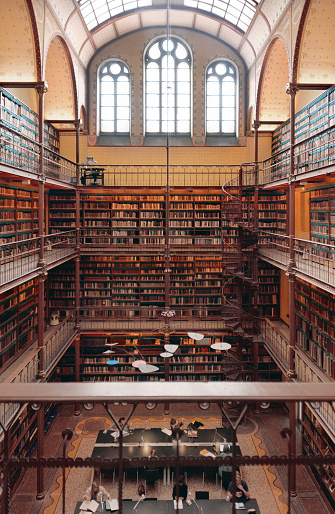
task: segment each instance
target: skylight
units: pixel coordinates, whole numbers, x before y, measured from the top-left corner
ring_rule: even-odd
[[[211,13],[224,19],[236,26],[244,32],[247,30],[254,15],[258,4],[258,0],[183,0],[184,6]],[[93,29],[107,20],[128,11],[153,5],[153,0],[77,0],[83,17],[89,30]],[[164,0],[156,0],[154,5],[164,5]]]
[[[93,29],[100,24],[109,19],[122,13],[135,9],[152,5],[152,0],[78,0],[83,17],[89,30]]]
[[[184,0],[184,5],[190,7],[204,11],[206,11],[216,15],[226,20],[239,28],[245,32],[248,28],[255,13],[257,4],[258,2],[251,0]]]

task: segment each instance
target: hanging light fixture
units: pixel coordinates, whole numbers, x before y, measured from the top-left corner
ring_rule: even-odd
[[[138,368],[141,372],[142,373],[151,373],[157,371],[159,371],[159,367],[150,364],[144,363],[146,364],[140,364],[138,367]]]
[[[140,365],[145,365],[146,363],[146,361],[144,360],[135,360],[134,362],[133,360],[132,366],[135,368],[139,368]]]
[[[191,339],[199,341],[203,339],[204,338],[204,334],[198,333],[188,332],[189,339],[190,337]]]
[[[107,361],[107,365],[112,365],[110,366],[118,364],[118,360],[114,359],[113,360],[109,360]]]
[[[164,358],[168,358],[174,355],[172,354],[174,353],[167,352],[163,352],[159,355]]]
[[[226,351],[230,349],[231,348],[231,344],[224,342],[216,342],[218,343],[213,343],[211,346],[212,349],[217,350],[226,350]]]
[[[166,351],[173,354],[178,348],[178,345],[172,344],[165,344],[164,347]]]

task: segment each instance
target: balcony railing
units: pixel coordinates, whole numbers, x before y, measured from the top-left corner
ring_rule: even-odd
[[[42,237],[37,237],[20,241],[15,241],[0,245],[0,289],[4,287],[8,284],[25,276],[37,271],[38,267],[40,247],[42,240],[45,247],[45,262],[48,267],[52,267],[53,264],[59,264],[59,262],[74,254],[76,239],[75,231],[67,231]]]
[[[74,314],[72,311],[60,324],[56,329],[48,330],[45,336],[44,345],[44,362],[45,370],[47,374],[51,371],[55,364],[70,345],[76,334],[74,318]],[[8,379],[10,383],[17,383],[26,384],[38,381],[38,372],[39,352],[37,340],[29,347],[29,352],[30,358],[24,361],[21,367],[15,362],[13,365],[14,370],[12,374],[12,379],[10,373]],[[6,427],[18,412],[20,405],[13,403],[0,403],[0,425]],[[3,379],[2,382],[7,381]]]
[[[285,370],[289,370],[289,345],[288,338],[285,338],[276,328],[270,320],[263,320],[260,325],[260,332],[266,346],[273,355],[278,364]],[[322,383],[335,385],[298,346],[295,347],[295,370],[297,374],[297,381],[301,383],[306,383],[317,384]],[[335,436],[335,412],[333,406],[327,402],[319,401],[321,402],[314,403],[312,407],[314,412],[325,424],[330,432]]]
[[[0,121],[0,163],[37,175],[39,172],[39,158],[41,145],[37,142],[11,129]],[[43,171],[48,178],[57,180],[75,185],[76,181],[76,164],[68,159],[44,146],[43,167]]]
[[[317,286],[320,282],[328,290],[333,291],[335,286],[335,255],[334,246],[303,239],[294,238],[293,242],[294,248],[295,269],[301,274],[301,278],[312,279]],[[259,253],[272,261],[286,267],[289,261],[289,237],[285,235],[262,231],[260,231],[258,240],[259,246]]]

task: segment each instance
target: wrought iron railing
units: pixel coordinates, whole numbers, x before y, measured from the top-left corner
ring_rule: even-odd
[[[40,247],[42,240],[45,248],[45,262],[49,267],[60,260],[73,255],[76,241],[76,233],[73,231],[60,232],[55,234],[32,238],[8,243],[0,245],[0,289],[12,282],[38,270],[40,251]]]
[[[0,121],[0,163],[37,175],[39,172],[39,158],[41,145],[37,142],[10,128]],[[75,163],[48,148],[44,145],[43,164],[43,171],[48,178],[54,179],[75,185],[76,181],[76,171],[77,167]]]

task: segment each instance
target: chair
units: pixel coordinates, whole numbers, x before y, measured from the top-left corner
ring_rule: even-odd
[[[159,478],[159,472],[158,468],[153,468],[155,469],[146,469],[145,472],[145,484],[151,485],[155,485]]]
[[[196,491],[195,495],[195,499],[198,500],[208,500],[209,498],[209,492],[207,491]]]

